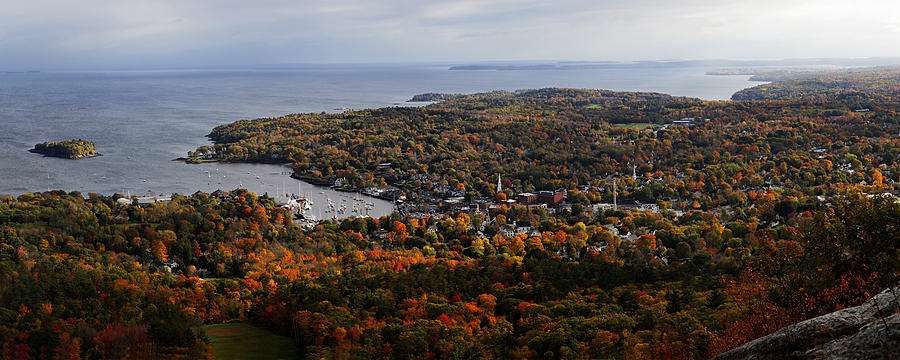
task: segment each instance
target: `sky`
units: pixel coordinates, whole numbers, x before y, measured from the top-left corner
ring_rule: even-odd
[[[824,57],[900,57],[900,0],[835,1],[831,0],[496,0],[197,0],[0,0],[0,70],[85,69],[126,69],[223,66],[249,64],[421,62],[445,62],[466,63],[486,61],[545,60],[766,59]]]

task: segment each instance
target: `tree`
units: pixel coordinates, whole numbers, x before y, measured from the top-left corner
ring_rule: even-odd
[[[166,262],[168,259],[167,249],[165,245],[161,239],[154,241],[151,249],[151,253],[153,257],[154,261],[161,262]]]

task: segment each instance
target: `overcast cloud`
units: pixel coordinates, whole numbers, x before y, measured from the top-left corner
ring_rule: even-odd
[[[517,0],[320,0],[316,1],[258,0],[154,0],[118,1],[0,0],[0,69],[135,68],[214,66],[249,64],[448,61],[457,62],[534,59],[563,60],[616,60],[900,56],[900,0],[823,1],[745,0],[642,0],[636,1],[582,0],[559,1]]]

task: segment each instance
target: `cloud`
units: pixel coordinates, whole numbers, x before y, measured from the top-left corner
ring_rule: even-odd
[[[307,62],[458,61],[532,59],[617,60],[675,58],[750,58],[844,56],[898,56],[900,2],[889,0],[840,1],[718,0],[644,0],[628,1],[606,0],[432,0],[350,0],[314,1],[264,0],[257,2],[229,0],[136,0],[128,1],[0,0],[0,68],[128,68]]]

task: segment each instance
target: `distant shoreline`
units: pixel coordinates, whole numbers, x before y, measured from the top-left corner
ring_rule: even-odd
[[[270,162],[262,161],[247,162],[245,161],[231,161],[214,158],[210,159],[195,159],[183,157],[179,157],[171,160],[183,162],[187,164],[195,164],[218,163],[222,163],[227,164],[232,163],[236,164],[241,163],[248,163],[271,164],[277,165],[280,164],[290,164],[290,162],[280,161],[268,161]]]

